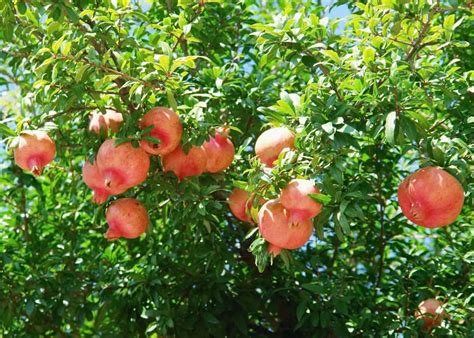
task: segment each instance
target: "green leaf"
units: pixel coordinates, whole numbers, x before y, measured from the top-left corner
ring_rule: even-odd
[[[170,90],[168,90],[166,91],[168,102],[171,108],[176,112],[178,110],[178,106],[176,100],[172,91]]]
[[[391,144],[394,144],[395,138],[395,132],[396,124],[397,114],[394,110],[387,115],[385,123],[385,137],[387,141]]]
[[[340,63],[340,59],[338,53],[332,50],[322,50],[321,53],[326,56],[327,56],[337,63]]]
[[[68,55],[70,51],[72,44],[72,42],[71,41],[67,41],[63,43],[61,47],[61,51],[63,55]]]
[[[331,197],[330,195],[320,194],[322,193],[319,193],[315,194],[308,194],[309,197],[313,200],[317,202],[321,203],[325,205],[331,202]]]
[[[375,58],[375,50],[374,50],[371,48],[366,48],[363,53],[363,59],[364,61],[367,65],[373,62]]]
[[[5,124],[4,123],[0,123],[0,133],[5,136],[15,136],[17,135],[16,132],[11,129]]]
[[[53,53],[55,53],[56,54],[61,46],[66,36],[64,34],[60,39],[55,41],[52,45],[52,49]]]

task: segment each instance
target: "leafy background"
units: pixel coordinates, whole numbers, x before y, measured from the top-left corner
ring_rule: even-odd
[[[474,332],[473,321],[473,170],[473,11],[471,1],[386,0],[358,2],[172,0],[162,1],[72,1],[0,1],[0,102],[2,117],[0,235],[0,327],[5,336],[77,336],[280,337],[413,336],[422,335],[413,314],[419,301],[434,296],[444,301],[450,316],[432,335],[466,337]],[[125,125],[116,137],[141,137],[136,122],[150,108],[160,105],[177,109],[185,126],[184,145],[203,143],[212,128],[224,124],[233,126],[232,139],[238,151],[233,166],[223,174],[199,176],[179,183],[173,175],[162,173],[159,158],[153,158],[148,181],[124,194],[144,202],[153,225],[147,234],[138,240],[106,242],[105,207],[91,204],[91,192],[80,179],[83,160],[94,155],[103,139],[87,132],[90,111],[112,109],[124,113]],[[314,179],[324,194],[325,209],[315,221],[315,234],[303,249],[284,254],[271,263],[259,234],[230,215],[225,199],[233,186],[241,186],[271,199],[290,179],[297,176]],[[440,165],[457,177],[466,190],[465,208],[456,222],[448,227],[426,231],[403,218],[396,200],[396,190],[402,179],[422,165]],[[47,129],[58,145],[57,158],[38,179],[12,164],[14,137],[23,129]],[[255,138],[270,125],[285,125],[297,132],[297,151],[281,159],[275,170],[264,172],[253,156]],[[334,18],[335,6],[345,15],[342,19]]]

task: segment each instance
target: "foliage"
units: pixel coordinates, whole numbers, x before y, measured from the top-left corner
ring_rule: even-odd
[[[416,336],[421,332],[413,314],[419,301],[435,296],[444,301],[451,317],[432,333],[441,336],[469,336],[473,331],[473,199],[474,183],[472,99],[474,92],[472,7],[462,1],[407,0],[337,1],[350,4],[353,14],[342,20],[328,18],[328,8],[311,1],[206,0],[128,1],[87,1],[1,0],[0,5],[0,76],[2,116],[0,132],[6,145],[14,146],[14,137],[24,129],[47,129],[58,145],[57,157],[38,179],[14,166],[10,149],[1,156],[0,327],[5,336],[87,336],[91,335],[205,337],[237,336],[274,337]],[[225,124],[233,127],[232,139],[238,151],[233,166],[223,174],[207,174],[179,182],[172,174],[163,174],[158,157],[153,157],[148,181],[123,195],[141,200],[148,210],[153,228],[139,240],[106,242],[104,208],[91,204],[91,193],[81,180],[81,165],[96,152],[103,139],[87,132],[90,111],[112,109],[124,113],[125,125],[116,137],[141,139],[137,121],[150,108],[160,105],[175,108],[183,121],[186,146],[203,143],[213,128]],[[315,235],[305,247],[271,260],[257,232],[230,215],[225,198],[234,185],[273,199],[291,178],[300,177],[315,179],[324,195],[314,196],[326,205],[315,221]],[[466,192],[465,208],[455,224],[428,231],[405,220],[396,201],[396,187],[410,172],[429,164],[442,166],[459,179]],[[297,150],[281,157],[275,169],[265,172],[254,158],[253,145],[257,136],[270,125],[284,124],[297,132]]]

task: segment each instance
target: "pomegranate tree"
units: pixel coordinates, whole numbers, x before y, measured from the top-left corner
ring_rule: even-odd
[[[178,115],[173,110],[162,107],[157,107],[152,109],[146,114],[143,117],[140,122],[140,128],[144,129],[150,126],[154,126],[147,135],[160,140],[160,144],[157,144],[144,140],[140,142],[141,147],[147,152],[154,155],[166,155],[170,153],[178,147],[181,141],[182,133],[182,126]]]
[[[272,128],[262,133],[257,139],[255,146],[255,151],[257,156],[260,160],[264,164],[269,167],[273,167],[275,162],[284,148],[294,149],[294,141],[295,137],[293,133],[288,129],[284,127],[279,127],[277,128]]]
[[[418,309],[415,313],[415,319],[423,319],[423,330],[428,331],[435,327],[440,325],[443,319],[448,317],[448,315],[443,308],[443,303],[433,298],[431,298],[423,301],[418,305]]]
[[[193,146],[189,151],[187,155],[179,145],[176,149],[162,158],[163,167],[165,171],[172,171],[177,176],[180,181],[187,177],[192,176],[196,176],[202,174],[206,169],[206,154],[204,148],[202,147]]]
[[[56,151],[55,143],[54,143],[45,131],[23,131],[18,139],[18,145],[14,151],[14,159],[16,164],[23,169],[31,172],[36,176],[40,175],[44,167],[50,163],[54,159]]]
[[[462,209],[464,201],[464,191],[460,183],[452,175],[440,168],[434,167],[427,167],[417,171],[406,178],[400,185],[398,189],[398,200],[403,213],[409,220],[418,225],[428,228],[433,228],[445,226],[454,222]]]
[[[98,168],[104,179],[105,185],[112,190],[125,188],[128,189],[141,183],[146,180],[150,162],[149,157],[143,149],[139,148],[134,148],[130,142],[123,143],[115,147],[115,139],[108,139],[99,148],[96,160]]]
[[[128,239],[136,238],[145,232],[148,227],[149,222],[147,210],[140,202],[132,198],[122,198],[111,203],[107,209],[106,214],[106,218],[109,228],[106,233],[106,237],[108,240],[112,240],[124,237]]]
[[[277,248],[290,249],[295,249],[304,245],[309,239],[312,233],[313,226],[311,221],[307,220],[296,224],[290,222],[288,211],[282,205],[279,200],[271,200],[267,202],[260,208],[258,216],[258,224],[262,237],[273,246],[272,252],[279,252]]]
[[[211,173],[216,173],[224,170],[230,166],[234,158],[235,152],[234,146],[232,142],[228,139],[228,135],[229,129],[219,128],[216,132],[214,137],[211,137],[210,140],[204,143],[203,146],[206,152],[207,159],[207,163],[206,170]]]
[[[289,211],[289,219],[290,223],[299,223],[304,222],[318,215],[322,209],[322,205],[309,197],[308,195],[320,193],[320,190],[314,185],[312,181],[304,179],[292,179],[289,183],[281,192],[280,199],[281,204]]]

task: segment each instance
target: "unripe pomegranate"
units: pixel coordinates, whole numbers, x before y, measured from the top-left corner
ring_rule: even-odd
[[[252,204],[251,196],[249,192],[239,188],[234,188],[228,198],[229,207],[233,215],[238,219],[245,222],[251,222],[251,218],[248,214],[250,211]]]
[[[123,143],[117,146],[114,145],[115,139],[108,139],[99,148],[96,161],[98,168],[104,179],[105,185],[112,190],[126,188],[130,188],[139,184],[145,181],[150,164],[149,156],[142,148],[134,148],[130,142]]]
[[[286,249],[295,249],[304,245],[309,239],[312,233],[313,226],[311,221],[308,220],[295,224],[290,223],[288,212],[278,200],[270,200],[261,207],[259,211],[259,218],[258,225],[263,238],[274,246]]]
[[[124,198],[115,201],[110,204],[106,212],[106,218],[109,228],[106,234],[106,239],[111,240],[121,238],[121,237],[130,239],[138,237],[145,232],[148,227],[149,221],[146,208],[138,201],[132,198]]]
[[[19,137],[18,144],[14,151],[14,159],[16,164],[23,169],[32,172],[36,177],[42,173],[43,168],[53,160],[55,156],[56,148],[55,144],[47,134],[45,131],[23,131]]]
[[[260,161],[269,167],[273,167],[274,163],[278,158],[280,154],[284,148],[288,148],[293,149],[295,136],[290,130],[284,127],[279,127],[277,128],[272,128],[262,133],[257,139],[255,146],[255,150],[256,154]]]
[[[215,134],[215,137],[211,137],[209,141],[204,143],[203,146],[206,152],[207,158],[207,165],[206,170],[211,173],[216,173],[224,170],[230,166],[234,158],[235,152],[234,146],[232,142],[227,138],[229,130],[223,128],[219,128]]]
[[[281,192],[280,198],[280,202],[289,212],[289,219],[290,223],[300,223],[315,217],[320,213],[322,206],[320,203],[316,202],[307,195],[312,194],[316,194],[321,192],[310,180],[300,179],[292,179],[289,183]]]
[[[193,146],[186,155],[180,145],[175,150],[168,154],[163,156],[162,160],[163,166],[165,171],[172,171],[177,176],[180,181],[187,177],[192,176],[196,176],[202,174],[206,169],[206,155],[205,150],[201,147]]]
[[[433,298],[422,301],[418,306],[418,310],[415,313],[415,319],[423,319],[424,323],[422,328],[426,331],[430,331],[433,328],[440,325],[443,319],[448,317],[448,315],[442,307],[443,303]]]
[[[117,186],[113,189],[106,186],[106,181],[95,162],[94,164],[86,161],[82,169],[83,180],[88,187],[92,189],[94,193],[93,202],[100,204],[105,202],[110,195],[114,195],[122,193],[126,191],[129,188],[125,186]]]
[[[99,135],[102,128],[106,134],[110,128],[115,133],[119,131],[120,127],[123,122],[123,118],[122,114],[114,111],[110,109],[107,109],[105,115],[98,111],[94,111],[92,112],[89,126],[89,130]]]
[[[173,110],[162,107],[157,107],[150,110],[148,113],[144,115],[140,122],[140,128],[144,129],[152,125],[155,127],[146,135],[156,138],[160,140],[160,144],[155,144],[151,142],[144,140],[140,142],[141,147],[148,153],[156,155],[166,155],[170,153],[178,147],[181,141],[182,133],[182,126],[178,115]]]
[[[447,172],[437,167],[427,167],[417,171],[405,179],[400,185],[398,189],[398,200],[403,213],[409,220],[418,225],[428,228],[433,228],[445,226],[454,222],[462,210],[464,199],[464,191],[460,183],[451,175]]]

